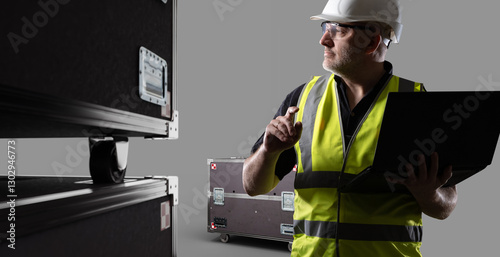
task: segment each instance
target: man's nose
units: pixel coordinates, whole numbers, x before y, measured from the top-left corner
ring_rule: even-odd
[[[322,36],[319,42],[322,45],[328,47],[332,47],[333,45],[333,41],[329,32],[327,30]]]

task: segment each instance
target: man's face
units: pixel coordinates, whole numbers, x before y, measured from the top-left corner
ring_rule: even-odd
[[[355,71],[360,63],[363,61],[363,52],[356,40],[356,28],[348,27],[344,27],[345,25],[350,26],[355,26],[351,24],[347,24],[337,25],[333,23],[322,24],[324,33],[320,40],[321,45],[325,46],[324,53],[324,58],[323,65],[324,69],[342,76],[348,75]]]

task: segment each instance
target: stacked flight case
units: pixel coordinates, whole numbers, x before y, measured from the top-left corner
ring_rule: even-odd
[[[0,11],[0,118],[0,138],[7,138],[9,151],[16,152],[15,138],[42,138],[83,137],[89,140],[89,169],[91,177],[86,178],[56,177],[20,177],[16,172],[16,154],[9,154],[7,177],[0,177],[0,256],[175,256],[175,221],[172,217],[177,200],[169,186],[178,185],[174,177],[133,179],[126,177],[129,137],[138,137],[150,139],[177,139],[179,123],[177,107],[176,62],[177,0],[90,0],[82,1],[60,0],[19,0],[3,2]],[[15,238],[15,250],[10,247]],[[8,188],[14,192],[4,192]]]
[[[221,158],[219,159],[207,159],[210,189],[208,193],[208,222],[207,226],[208,232],[215,233],[220,233],[220,240],[227,243],[232,235],[251,237],[278,241],[289,242],[288,246],[290,251],[293,239],[294,181],[295,172],[291,172],[283,178],[277,186],[270,192],[266,194],[252,197],[245,192],[242,183],[242,173],[244,158]]]
[[[128,148],[128,137],[138,137],[172,139],[178,138],[178,115],[176,99],[176,22],[177,0],[116,0],[98,1],[42,0],[38,1],[20,0],[3,3],[0,9],[0,31],[2,35],[0,42],[0,117],[2,124],[0,131],[0,138],[34,138],[79,137],[89,138],[91,166],[89,171],[96,182],[119,182],[124,178]]]
[[[27,256],[76,257],[99,256],[160,256],[169,257],[176,256],[176,243],[178,192],[178,181],[176,177],[127,178],[122,184],[95,185],[89,177],[40,177],[32,176],[16,177],[16,195],[7,192],[8,177],[2,175],[1,181],[0,209],[0,256],[22,257]]]

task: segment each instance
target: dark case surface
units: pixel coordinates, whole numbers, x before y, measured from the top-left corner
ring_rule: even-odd
[[[0,210],[1,219],[0,224],[0,256],[149,256],[176,256],[176,216],[177,195],[168,189],[176,184],[176,179],[171,177],[148,179],[127,179],[125,183],[112,185],[93,185],[89,177],[16,177],[14,191],[7,192],[9,178],[2,175],[0,179],[2,191]]]
[[[89,127],[106,127],[106,121],[118,116],[126,126],[111,126],[118,134],[122,131],[137,131],[155,135],[165,134],[165,124],[163,130],[143,131],[136,129],[137,125],[127,120],[131,116],[145,127],[154,127],[155,119],[148,120],[144,117],[172,120],[172,113],[175,95],[174,88],[174,73],[176,0],[170,0],[120,1],[116,0],[102,1],[93,0],[83,1],[55,0],[39,1],[22,0],[6,2],[0,12],[0,30],[3,36],[0,42],[0,95],[4,104],[0,104],[4,119],[13,120],[17,118],[34,119],[40,128],[57,127],[69,130],[82,130],[78,125],[85,125]],[[139,95],[139,50],[144,47],[166,61],[164,91],[168,93],[169,108],[164,110],[162,106],[141,99]],[[81,117],[82,112],[102,120],[100,124],[90,123]],[[45,120],[72,124],[65,127],[51,124],[44,124]],[[61,131],[61,136],[87,136],[80,133]],[[74,120],[57,116],[75,116]],[[45,116],[44,119],[36,120],[36,116]],[[27,138],[30,136],[29,129],[25,129]],[[35,113],[40,109],[45,109],[39,113]],[[97,134],[113,134],[101,132]],[[60,109],[67,110],[64,114]],[[24,122],[18,125],[28,125]],[[76,106],[80,108],[70,109]]]

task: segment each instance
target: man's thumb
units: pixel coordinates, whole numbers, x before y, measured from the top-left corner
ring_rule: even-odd
[[[298,137],[299,138],[301,137],[301,133],[302,133],[303,126],[302,122],[298,121],[299,122],[296,122],[294,126]]]

